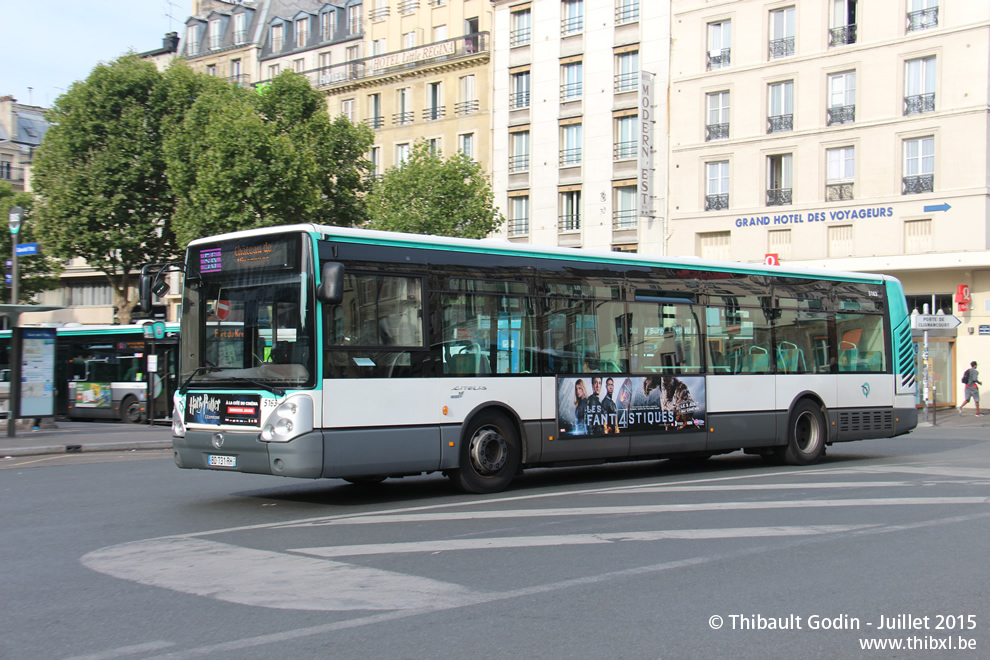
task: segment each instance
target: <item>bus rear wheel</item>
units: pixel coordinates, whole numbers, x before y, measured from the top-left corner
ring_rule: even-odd
[[[818,462],[824,453],[827,436],[827,431],[822,407],[811,401],[806,399],[798,402],[791,414],[788,424],[788,442],[786,446],[775,447],[775,452],[780,461],[789,465],[809,465]]]
[[[472,421],[464,437],[460,451],[460,468],[450,472],[451,479],[461,490],[471,493],[490,493],[502,491],[508,486],[518,470],[521,460],[521,445],[516,429],[505,416],[494,412],[483,412]]]
[[[136,424],[141,422],[143,418],[143,412],[142,407],[138,399],[132,396],[128,396],[123,400],[121,407],[121,418],[123,422]]]

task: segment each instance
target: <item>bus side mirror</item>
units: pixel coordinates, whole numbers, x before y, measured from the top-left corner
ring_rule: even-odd
[[[150,270],[148,266],[144,266],[139,277],[138,286],[138,291],[139,295],[137,304],[134,311],[141,313],[150,314],[152,307],[152,286],[155,276]]]
[[[343,277],[344,271],[343,264],[336,262],[327,262],[323,264],[321,271],[321,283],[317,291],[317,296],[320,301],[329,304],[340,304],[343,299]]]

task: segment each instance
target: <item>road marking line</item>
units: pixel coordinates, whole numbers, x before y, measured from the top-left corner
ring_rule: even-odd
[[[117,648],[97,653],[70,657],[64,660],[107,660],[154,651],[158,651],[175,645],[174,643],[162,641],[156,641],[141,644]]]
[[[834,482],[774,484],[730,485],[690,486],[672,486],[658,485],[646,487],[638,487],[633,491],[615,491],[607,494],[616,494],[625,495],[631,493],[693,492],[747,491],[770,490],[790,490],[862,488],[883,487],[898,487],[915,486],[910,482],[901,481],[879,482],[853,482]]]

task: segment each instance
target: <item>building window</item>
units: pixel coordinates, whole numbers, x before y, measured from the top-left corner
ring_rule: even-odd
[[[562,233],[565,232],[580,231],[581,227],[581,190],[561,192],[559,197],[560,211],[558,219],[558,231]]]
[[[828,227],[828,257],[850,257],[853,253],[853,229],[852,225],[837,225]]]
[[[856,43],[857,38],[857,29],[856,20],[857,0],[832,0],[832,20],[829,35],[829,47]]]
[[[354,123],[354,108],[355,106],[354,99],[347,99],[341,101],[341,114],[345,116],[350,122]]]
[[[638,21],[640,13],[639,0],[616,0],[615,17],[615,25],[622,25]]]
[[[731,21],[725,20],[708,24],[708,31],[707,70],[711,71],[729,66],[731,51]]]
[[[728,139],[729,133],[730,91],[723,91],[706,94],[707,112],[707,118],[705,140],[710,141]]]
[[[719,231],[717,232],[706,232],[697,234],[698,244],[698,256],[703,259],[721,261],[727,261],[731,260],[731,231]]]
[[[706,163],[706,177],[707,181],[705,203],[705,211],[716,211],[728,209],[729,201],[729,161],[724,161]]]
[[[793,80],[769,85],[769,100],[767,134],[793,130]]]
[[[362,5],[352,5],[347,8],[348,34],[352,35],[361,33],[362,29],[361,25],[362,19],[361,13]]]
[[[902,194],[916,194],[933,192],[934,186],[934,136],[904,140],[904,174],[902,184]]]
[[[278,52],[282,51],[284,44],[284,28],[282,24],[271,25],[271,36],[272,52]]]
[[[200,26],[197,24],[187,26],[186,39],[187,44],[186,49],[188,55],[195,55],[199,53],[200,49],[199,37],[200,31]]]
[[[371,177],[376,180],[381,178],[382,175],[381,170],[381,147],[377,146],[373,146],[369,152],[369,161],[371,165]]]
[[[767,161],[767,179],[766,206],[776,206],[792,204],[793,178],[793,154],[769,155]]]
[[[206,69],[206,73],[208,76],[215,77],[217,76],[217,67],[214,63],[210,65],[207,65]]]
[[[364,122],[371,128],[376,129],[383,127],[384,123],[384,118],[382,114],[381,97],[380,93],[368,94],[368,103],[369,115]]]
[[[447,25],[441,25],[433,27],[433,42],[438,42],[443,41],[447,39]]]
[[[458,140],[459,151],[473,161],[475,158],[475,133],[467,133],[459,135]]]
[[[529,167],[529,131],[520,131],[510,134],[510,143],[509,172],[512,173],[528,171]]]
[[[621,186],[613,188],[613,230],[618,230],[635,229],[637,226],[638,212],[637,207],[637,187],[634,185],[630,186]]]
[[[293,60],[293,70],[298,73],[302,73],[305,69],[305,62],[304,58],[301,58]]]
[[[615,119],[615,139],[613,155],[614,160],[619,160],[633,158],[637,157],[638,121],[638,115],[633,115]]]
[[[416,47],[416,35],[415,31],[411,31],[403,34],[402,37],[403,49],[408,49]]]
[[[579,165],[582,161],[582,124],[578,123],[564,126],[561,129],[561,146],[559,161],[560,166],[568,166]]]
[[[583,0],[563,0],[562,7],[561,36],[567,36],[579,33],[583,31]]]
[[[583,62],[574,62],[562,66],[562,80],[560,98],[562,102],[580,99],[583,93]]]
[[[325,52],[318,55],[319,69],[319,85],[326,85],[332,83],[332,71],[331,73],[332,57],[331,52]]]
[[[783,229],[781,230],[768,230],[768,253],[778,255],[779,260],[786,260],[791,258],[792,254],[791,229]]]
[[[277,77],[280,73],[280,64],[273,64],[268,67],[269,75],[269,79],[273,79]]]
[[[231,70],[230,81],[239,85],[248,82],[242,75],[242,64],[240,59],[235,59],[231,61]]]
[[[427,139],[427,144],[431,154],[438,156],[442,156],[442,138],[436,137]]]
[[[530,71],[524,71],[510,75],[510,84],[511,88],[509,100],[511,110],[527,108],[530,106]]]
[[[392,120],[394,125],[407,125],[413,123],[414,119],[414,113],[412,109],[412,89],[407,87],[398,89],[396,93],[397,111],[393,116]]]
[[[210,49],[219,49],[222,45],[222,31],[221,27],[222,25],[221,21],[218,19],[209,22],[209,31]]]
[[[445,107],[443,103],[442,86],[441,81],[427,84],[426,91],[426,107],[423,111],[423,118],[428,121],[442,119],[445,115]]]
[[[620,54],[616,56],[616,73],[614,83],[614,92],[619,93],[637,90],[639,79],[639,55],[638,51],[634,51]]]
[[[531,42],[531,10],[528,8],[523,10],[512,12],[510,18],[510,47],[526,45]]]
[[[234,44],[241,44],[246,42],[247,38],[246,13],[242,12],[234,15]]]
[[[916,254],[929,252],[933,251],[932,230],[932,223],[930,219],[905,221],[904,226],[904,252],[908,254]]]
[[[517,196],[510,198],[510,217],[508,221],[508,232],[510,236],[515,236],[528,234],[529,230],[529,196]]]
[[[398,11],[400,15],[406,15],[414,13],[419,8],[420,2],[419,0],[400,0],[397,6]]]
[[[905,76],[905,82],[904,115],[931,112],[935,110],[935,95],[936,57],[925,57],[906,61]]]
[[[826,190],[825,200],[829,202],[850,200],[854,199],[855,159],[855,148],[851,146],[830,149],[826,150],[827,169]]]
[[[295,21],[296,39],[296,48],[303,48],[308,44],[310,31],[309,29],[310,25],[310,21],[309,16]]]
[[[938,18],[939,0],[909,0],[907,19],[907,31],[909,32],[933,28],[938,26]]]
[[[332,40],[336,31],[336,13],[331,9],[330,11],[326,11],[321,14],[321,36],[323,41],[327,41]]]
[[[388,0],[375,0],[374,8],[369,13],[369,20],[376,22],[385,20],[390,14],[390,10],[388,6]]]
[[[395,145],[395,162],[396,166],[401,167],[408,159],[410,155],[410,143],[400,143]]]
[[[856,84],[856,71],[849,71],[828,75],[829,99],[829,105],[827,109],[827,126],[851,123],[855,122]]]
[[[770,39],[768,53],[768,58],[773,59],[795,55],[795,18],[796,14],[794,6],[770,12]]]
[[[459,78],[459,86],[460,100],[455,107],[455,113],[458,115],[467,115],[477,113],[481,105],[476,95],[475,79],[475,75],[469,75]]]

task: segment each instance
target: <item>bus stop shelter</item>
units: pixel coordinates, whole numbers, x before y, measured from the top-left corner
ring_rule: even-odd
[[[12,437],[16,435],[16,419],[21,418],[22,368],[24,360],[22,334],[24,329],[19,327],[19,318],[22,313],[54,311],[64,307],[58,306],[0,304],[0,317],[6,318],[6,326],[12,330],[10,352],[10,383],[8,395],[7,436]],[[54,343],[51,364],[51,380],[54,381]],[[44,416],[31,414],[30,417]],[[52,403],[54,399],[52,394]]]

